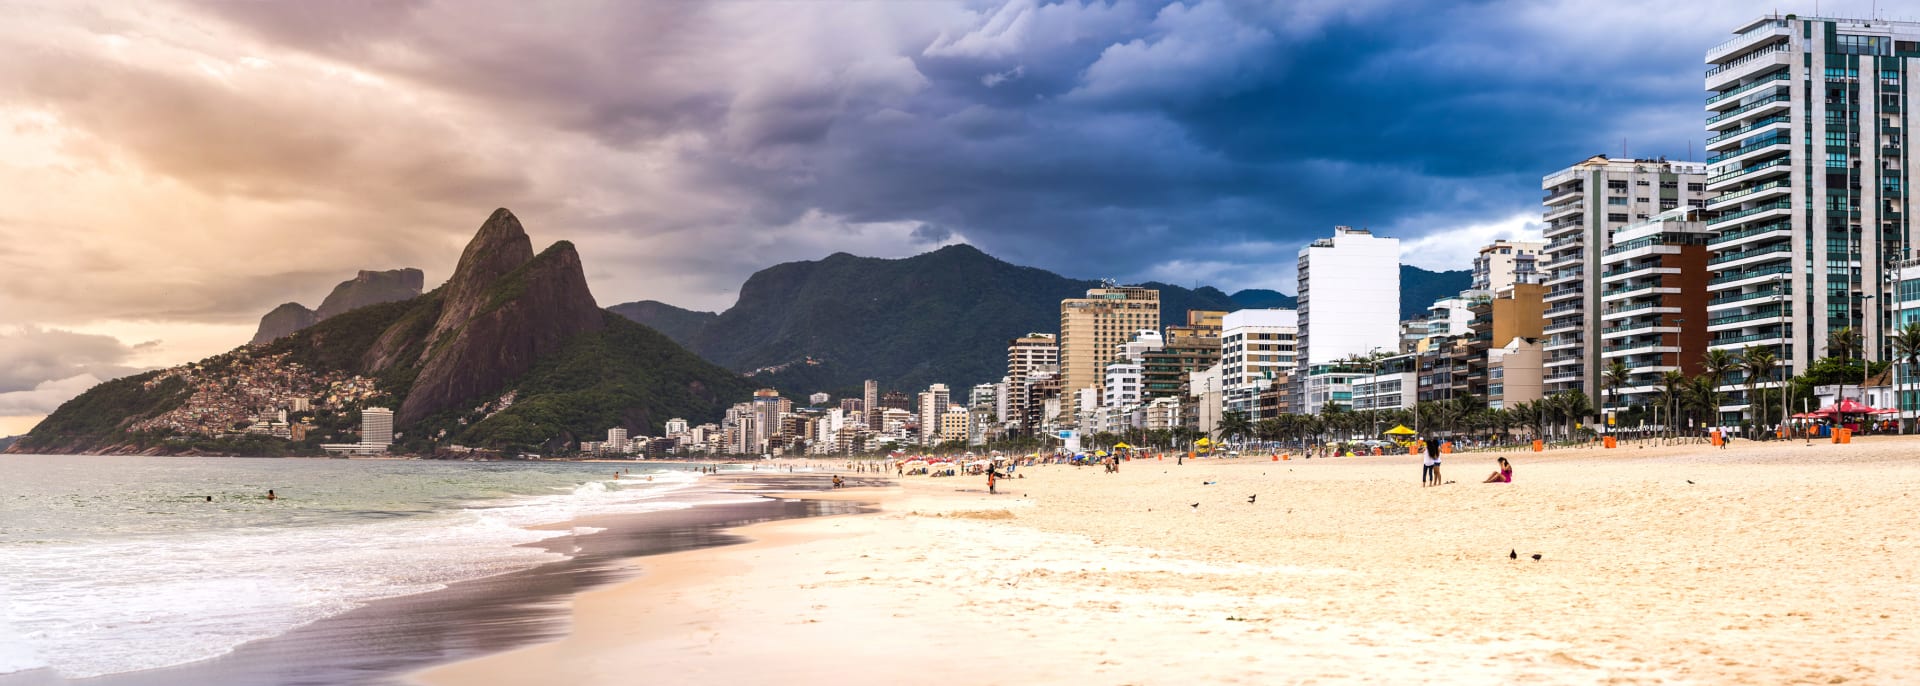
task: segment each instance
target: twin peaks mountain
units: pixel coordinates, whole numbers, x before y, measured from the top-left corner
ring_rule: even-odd
[[[973,384],[995,381],[1004,375],[1007,340],[1025,333],[1058,331],[1060,300],[1080,296],[1099,282],[1064,277],[1044,270],[1009,264],[964,244],[904,259],[865,258],[839,253],[821,260],[780,264],[754,274],[743,284],[736,305],[723,313],[697,312],[654,301],[619,304],[608,309],[653,328],[717,364],[752,375],[754,382],[793,396],[819,391],[854,394],[864,379],[876,379],[889,389],[913,389],[937,382],[951,385],[960,393]],[[1189,288],[1152,282],[1143,285],[1160,290],[1163,323],[1183,323],[1188,309],[1228,310],[1295,306],[1295,297],[1270,290],[1245,290],[1229,294],[1212,287]],[[1401,265],[1402,318],[1424,312],[1433,300],[1469,287],[1469,271],[1433,272]]]
[[[68,453],[79,452],[273,454],[316,454],[321,443],[357,442],[359,410],[369,407],[393,408],[397,451],[422,454],[457,446],[508,451],[562,452],[619,426],[636,435],[659,435],[668,418],[715,421],[729,404],[750,398],[752,388],[741,376],[704,361],[655,331],[598,307],[588,288],[575,247],[562,240],[536,254],[519,220],[505,208],[491,215],[465,249],[449,281],[421,295],[419,271],[367,272],[336,289],[307,327],[196,363],[108,381],[67,402],[9,450],[13,452]],[[302,398],[311,400],[312,410],[290,412],[304,437],[270,419]],[[416,295],[399,300],[391,296],[410,287]]]

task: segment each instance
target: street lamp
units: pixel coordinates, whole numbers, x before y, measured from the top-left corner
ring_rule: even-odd
[[[1777,320],[1777,334],[1780,340],[1779,345],[1781,362],[1785,377],[1790,378],[1793,365],[1787,350],[1787,341],[1790,337],[1787,328],[1786,313],[1791,300],[1786,292],[1788,287],[1786,273],[1775,274],[1771,280],[1775,287],[1776,295],[1782,299],[1776,304]],[[1791,384],[1782,382],[1782,415],[1781,426],[1786,427],[1789,422]],[[1763,408],[1756,406],[1753,414],[1757,424]],[[1749,404],[1753,403],[1755,399],[1749,398]]]

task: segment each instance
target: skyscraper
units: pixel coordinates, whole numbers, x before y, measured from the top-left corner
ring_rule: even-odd
[[[1298,251],[1298,325],[1299,370],[1292,382],[1301,387],[1292,396],[1298,412],[1317,413],[1328,403],[1351,405],[1350,382],[1359,376],[1354,369],[1335,365],[1341,360],[1378,353],[1393,354],[1399,350],[1399,274],[1400,248],[1398,239],[1376,237],[1366,230],[1337,225],[1334,236],[1317,240]]]
[[[782,399],[776,389],[760,389],[755,392],[752,402],[753,413],[755,417],[752,450],[757,453],[765,448],[772,437],[780,431],[782,413],[781,409]]]
[[[1159,292],[1148,288],[1108,286],[1088,290],[1085,298],[1072,298],[1061,301],[1060,359],[1062,382],[1062,396],[1069,405],[1065,410],[1069,416],[1083,408],[1077,405],[1082,390],[1096,388],[1101,384],[1106,365],[1113,360],[1117,346],[1127,342],[1135,332],[1145,329],[1159,330]]]
[[[883,412],[880,403],[880,393],[878,384],[876,380],[869,379],[863,383],[863,404],[862,409],[864,418],[869,429],[873,431],[880,431]]]
[[[927,390],[919,394],[918,412],[922,445],[933,445],[939,442],[942,418],[949,406],[950,395],[948,387],[944,384],[935,383],[930,385]]]
[[[1546,272],[1544,367],[1544,392],[1549,395],[1578,389],[1597,402],[1601,369],[1599,332],[1605,327],[1602,321],[1602,255],[1614,246],[1613,235],[1631,224],[1648,221],[1658,213],[1679,208],[1705,205],[1706,164],[1655,159],[1621,159],[1595,156],[1543,178],[1545,256],[1539,268]]]
[[[1259,393],[1297,365],[1298,314],[1294,309],[1248,309],[1230,313],[1223,317],[1219,361],[1223,396],[1226,410],[1253,416],[1255,402]]]
[[[1912,158],[1901,140],[1920,109],[1920,22],[1768,15],[1735,27],[1735,37],[1706,51],[1708,178],[1711,268],[1717,273],[1709,283],[1712,347],[1736,352],[1750,345],[1773,349],[1781,359],[1783,375],[1803,373],[1814,360],[1827,355],[1831,332],[1848,327],[1861,334],[1867,359],[1884,359],[1890,300],[1889,280],[1899,262],[1913,255],[1914,223],[1905,199],[1912,189]],[[1746,406],[1744,382],[1722,387],[1735,402],[1721,409],[1741,412]]]
[[[393,443],[393,411],[388,408],[366,408],[362,410],[361,444],[385,448]]]

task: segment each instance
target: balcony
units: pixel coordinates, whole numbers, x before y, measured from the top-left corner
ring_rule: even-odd
[[[1543,204],[1550,206],[1571,198],[1575,196],[1584,194],[1584,189],[1583,184],[1577,182],[1567,187],[1554,190],[1549,190],[1543,198]]]
[[[1779,274],[1786,274],[1792,271],[1791,265],[1778,265],[1754,270],[1741,271],[1723,275],[1709,281],[1709,286],[1712,286],[1742,281]]]
[[[1786,199],[1764,204],[1748,209],[1715,217],[1708,220],[1708,225],[1723,224],[1747,217],[1775,211],[1785,211],[1791,209],[1791,201]]]
[[[1749,242],[1745,239],[1751,239],[1769,234],[1776,234],[1780,237],[1788,237],[1792,228],[1790,221],[1779,221],[1734,232],[1721,234],[1709,239],[1708,244],[1709,248],[1720,248],[1729,247],[1733,244]]]
[[[1723,133],[1707,139],[1705,148],[1710,151],[1715,149],[1717,143],[1730,142],[1743,135],[1765,127],[1783,124],[1791,124],[1791,116],[1783,115],[1775,115],[1752,123],[1744,127]]]
[[[1547,309],[1543,313],[1544,317],[1550,318],[1560,313],[1572,312],[1581,309],[1581,304],[1577,301],[1575,302]]]
[[[1785,310],[1775,309],[1753,313],[1710,318],[1707,323],[1709,330],[1713,329],[1745,324],[1749,322],[1762,321],[1773,323],[1779,323],[1792,317],[1790,307]]]
[[[1571,216],[1578,213],[1583,210],[1585,206],[1585,202],[1573,202],[1562,205],[1548,207],[1543,216],[1543,220],[1550,221],[1563,216]]]
[[[1736,252],[1723,254],[1709,260],[1709,266],[1719,266],[1731,263],[1750,258],[1779,254],[1791,254],[1792,246],[1788,244],[1777,244],[1769,246]]]
[[[1543,302],[1553,302],[1570,298],[1578,298],[1584,294],[1584,288],[1566,288],[1554,289],[1543,296]]]
[[[1614,309],[1603,313],[1602,320],[1613,320],[1626,319],[1645,314],[1682,314],[1682,308],[1657,301],[1653,301]]]
[[[1740,51],[1781,37],[1791,35],[1791,28],[1788,22],[1782,19],[1767,19],[1755,27],[1709,49],[1706,53],[1706,58],[1712,60],[1717,57],[1736,54]]]
[[[1779,332],[1764,333],[1731,337],[1716,337],[1709,342],[1709,348],[1724,349],[1740,348],[1750,345],[1766,346],[1779,344],[1785,341]]]
[[[1713,125],[1721,122],[1738,123],[1739,119],[1751,112],[1774,109],[1785,110],[1792,98],[1788,95],[1778,95],[1760,100],[1706,119],[1706,124],[1712,130]]]
[[[1677,283],[1669,284],[1659,281],[1631,285],[1603,291],[1602,298],[1609,301],[1647,295],[1678,294],[1682,292],[1681,286]],[[1679,269],[1675,269],[1676,274]]]
[[[1789,132],[1776,132],[1772,137],[1761,137],[1738,148],[1707,159],[1706,164],[1711,165],[1716,164],[1771,147],[1791,145],[1791,137]]]
[[[1781,179],[1775,181],[1757,184],[1748,188],[1721,194],[1708,201],[1707,209],[1718,210],[1723,209],[1734,202],[1744,198],[1749,198],[1758,194],[1768,194],[1789,193],[1791,189],[1791,179]]]
[[[1706,182],[1709,192],[1717,187],[1725,187],[1727,182],[1734,181],[1753,174],[1759,174],[1752,177],[1757,180],[1772,176],[1777,173],[1782,174],[1790,172],[1790,158],[1783,157],[1748,166],[1737,170],[1709,177]]]
[[[1736,81],[1749,74],[1755,73],[1771,66],[1781,66],[1789,64],[1791,43],[1783,43],[1761,49],[1706,69],[1704,75],[1707,90],[1718,90],[1724,84]]]
[[[1777,287],[1746,293],[1737,294],[1715,298],[1709,301],[1707,306],[1709,310],[1743,306],[1740,304],[1756,301],[1776,301],[1790,297],[1791,293]]]
[[[1650,262],[1606,271],[1602,273],[1602,283],[1618,281],[1638,275],[1662,275],[1671,274],[1676,275],[1682,272],[1681,267],[1669,266],[1659,262]]]
[[[1726,103],[1731,104],[1731,100],[1761,87],[1785,85],[1790,76],[1790,71],[1785,70],[1767,75],[1734,89],[1710,96],[1705,100],[1709,110],[1717,110],[1722,108],[1712,107],[1717,103]]]

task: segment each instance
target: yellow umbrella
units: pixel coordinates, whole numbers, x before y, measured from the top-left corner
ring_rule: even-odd
[[[1390,435],[1412,435],[1416,433],[1415,431],[1403,425],[1398,425],[1392,429],[1383,432]]]
[[[1115,443],[1112,447],[1116,449],[1129,449],[1133,447],[1126,443],[1122,442],[1120,443]]]
[[[1108,453],[1105,451],[1097,451],[1095,455],[1102,457],[1108,456]]]
[[[1197,441],[1195,443],[1196,446],[1203,446],[1210,445],[1211,443],[1210,439],[1202,437]]]

